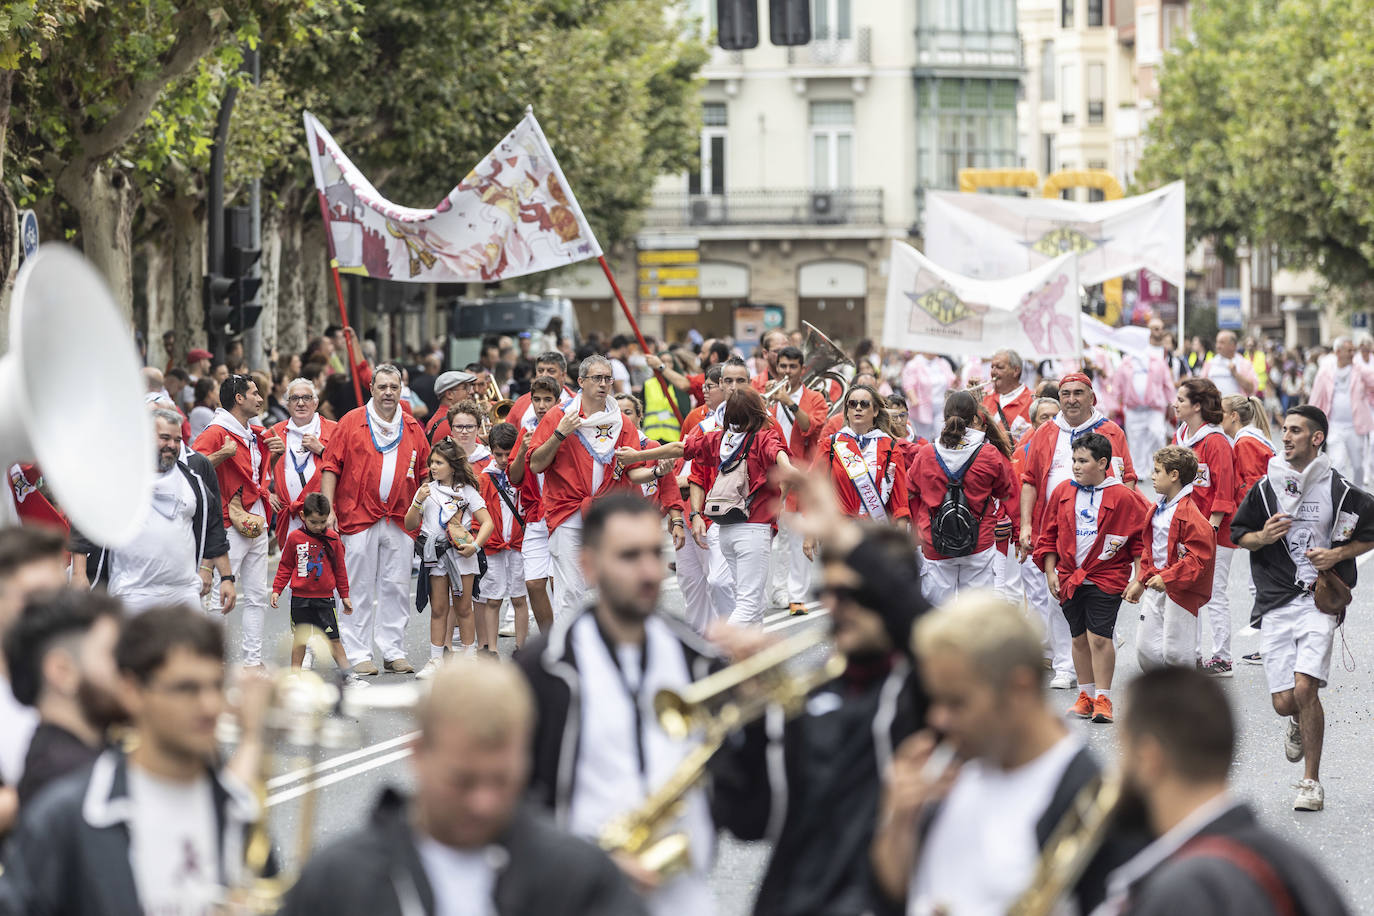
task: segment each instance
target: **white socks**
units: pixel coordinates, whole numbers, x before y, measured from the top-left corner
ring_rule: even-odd
[[[1110,699],[1110,690],[1106,688],[1098,688],[1096,691],[1096,696],[1102,698]]]
[[[442,645],[430,645],[430,659],[433,660],[441,659],[446,647]]]
[[[1095,685],[1092,683],[1080,683],[1080,692],[1087,694],[1090,697],[1095,697]]]

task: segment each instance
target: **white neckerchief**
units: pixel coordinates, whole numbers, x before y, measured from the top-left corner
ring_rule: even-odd
[[[717,408],[705,414],[701,420],[698,427],[699,431],[703,433],[708,433],[723,429],[723,415],[725,405],[723,401]]]
[[[1301,473],[1293,469],[1281,455],[1276,455],[1269,460],[1267,475],[1272,486],[1282,512],[1292,516],[1303,499],[1313,486],[1324,484],[1331,469],[1330,458],[1324,453],[1318,455]]]
[[[304,486],[294,469],[301,464],[300,458],[305,458],[301,473],[307,483],[315,476],[315,454],[304,446],[303,439],[305,435],[319,436],[321,425],[321,417],[317,412],[312,414],[310,421],[303,426],[296,425],[294,418],[289,418],[285,426],[285,443],[289,454],[287,459],[293,462],[291,468],[285,470],[285,477],[288,494],[293,502],[299,496]]]
[[[373,437],[377,446],[385,448],[400,438],[403,427],[403,412],[398,404],[392,421],[384,421],[377,410],[373,399],[369,399],[366,405],[366,411]]]
[[[719,462],[722,466],[730,459],[743,444],[747,434],[733,427],[724,431],[720,442],[719,455]]]
[[[459,516],[465,504],[458,489],[432,481],[430,485],[431,493],[431,498],[435,498],[439,509],[438,515],[441,534],[454,516]]]
[[[216,410],[208,426],[218,426],[236,437],[247,449],[251,458],[252,479],[255,483],[260,479],[261,454],[257,446],[257,437],[250,429],[241,424],[233,414],[221,407]],[[251,508],[245,505],[245,509]]]
[[[469,463],[475,467],[477,463],[485,460],[491,458],[491,453],[489,449],[485,444],[478,442],[467,456]]]
[[[1241,438],[1251,438],[1264,444],[1272,456],[1275,451],[1272,441],[1268,438],[1258,429],[1252,426],[1244,426],[1238,432],[1236,436],[1232,441],[1233,446],[1239,442]]]
[[[582,442],[597,464],[607,463],[612,457],[623,426],[624,417],[615,401],[608,396],[602,411],[581,418],[578,433]],[[578,393],[563,409],[565,414],[580,415],[582,408],[581,393]]]
[[[532,431],[537,428],[541,418],[536,417],[532,403],[524,412],[521,421],[521,427],[528,431]]]
[[[1006,395],[998,394],[998,401],[1000,406],[1004,408],[1014,402],[1026,389],[1024,384],[1021,384],[1012,392]]]
[[[1224,435],[1224,431],[1215,424],[1205,424],[1191,434],[1187,433],[1187,424],[1180,424],[1177,431],[1177,440],[1181,446],[1192,448],[1213,432],[1220,432]]]
[[[1105,418],[1095,406],[1090,416],[1084,423],[1075,427],[1069,425],[1062,412],[1056,415],[1052,420],[1060,430],[1070,434],[1070,439],[1076,439],[1078,435]]]
[[[985,441],[986,434],[983,430],[971,429],[966,429],[964,436],[955,448],[948,448],[936,440],[935,448],[946,467],[951,473],[957,473],[972,456],[975,449]]]

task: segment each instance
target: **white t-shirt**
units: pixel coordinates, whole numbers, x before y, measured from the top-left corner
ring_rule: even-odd
[[[214,416],[214,410],[208,407],[200,406],[194,406],[188,416],[191,432],[192,442],[207,428]]]
[[[1285,543],[1296,568],[1296,575],[1299,581],[1309,584],[1315,583],[1318,572],[1305,555],[1307,550],[1316,548],[1326,549],[1331,546],[1331,533],[1334,522],[1331,501],[1331,480],[1329,471],[1320,481],[1314,481],[1293,513],[1293,522],[1285,538]]]
[[[1214,357],[1208,375],[1219,390],[1223,397],[1242,393],[1240,386],[1235,377],[1233,371],[1234,360],[1241,357],[1226,358],[1218,355]]]
[[[1047,474],[1047,482],[1045,492],[1041,498],[1047,501],[1060,484],[1072,477],[1072,450],[1070,445],[1072,434],[1061,428],[1058,432],[1055,448]]]
[[[1100,489],[1082,490],[1075,488],[1075,526],[1076,540],[1075,549],[1076,561],[1075,566],[1081,568],[1087,560],[1098,535],[1098,515],[1102,504],[1103,494]]]
[[[155,479],[151,503],[138,534],[128,546],[112,551],[108,591],[122,600],[129,611],[137,612],[159,603],[188,601],[198,603],[201,588],[193,529],[196,495],[182,471],[175,467]]]
[[[1187,485],[1161,510],[1157,510],[1152,517],[1152,563],[1158,569],[1164,569],[1168,564],[1168,536],[1170,527],[1180,501],[1191,494],[1193,485]]]
[[[14,697],[8,677],[0,676],[0,778],[6,786],[16,787],[21,779],[30,742],[39,720],[38,712],[33,708],[20,703]]]
[[[431,483],[430,492],[423,506],[422,531],[431,540],[444,534],[446,527],[441,521],[441,516],[447,518],[452,512],[452,517],[458,518],[463,528],[470,528],[475,510],[487,508],[485,502],[477,490],[466,484],[454,491],[455,496],[451,498],[441,494],[436,486]]]
[[[204,774],[190,784],[163,780],[130,763],[127,773],[130,798],[130,862],[138,897],[145,916],[208,916],[218,893],[219,875],[217,827],[210,776]]]
[[[1343,368],[1337,367],[1334,372],[1334,378],[1333,397],[1329,420],[1332,425],[1341,424],[1354,424],[1353,411],[1350,393],[1351,375],[1354,369],[1353,364]]]
[[[628,369],[621,360],[611,357],[609,361],[611,366],[613,382],[612,388],[614,393],[621,393],[629,390],[630,386],[630,375]]]
[[[1037,758],[1010,772],[979,760],[965,763],[930,829],[908,889],[907,916],[924,916],[938,912],[969,916],[1004,916],[1010,904],[1030,884],[1040,853],[1035,830],[1081,743],[1069,734]]]
[[[496,877],[486,849],[462,850],[445,845],[425,835],[416,833],[417,852],[434,895],[436,916],[488,916],[496,911],[491,901]]]

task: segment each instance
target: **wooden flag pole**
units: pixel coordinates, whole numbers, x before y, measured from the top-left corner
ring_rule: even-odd
[[[317,197],[321,212],[322,221],[330,258],[330,264],[341,322],[345,335],[351,378],[358,406],[362,407],[367,403],[363,400],[355,349],[353,331],[347,316],[341,282],[326,203],[325,195],[317,190]]]
[[[598,260],[609,283],[638,341],[642,351],[647,357],[649,353],[649,348],[635,319],[631,312],[621,291],[610,269],[605,257],[601,255]],[[683,424],[684,416],[674,395],[674,389],[668,383],[664,377],[661,370],[654,370],[654,375],[660,384],[679,425]]]

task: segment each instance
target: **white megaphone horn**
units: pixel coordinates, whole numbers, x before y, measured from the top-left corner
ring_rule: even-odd
[[[10,350],[0,361],[0,471],[18,463],[36,462],[71,524],[93,542],[110,547],[123,547],[134,537],[151,502],[156,453],[151,418],[145,405],[139,358],[132,337],[100,275],[79,253],[62,244],[48,243],[22,265],[14,286],[10,319]]]

